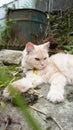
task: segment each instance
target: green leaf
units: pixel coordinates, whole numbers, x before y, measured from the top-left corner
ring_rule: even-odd
[[[1,66],[0,67],[0,87],[5,86],[6,86],[10,83],[11,79],[11,77],[6,73],[6,69]]]
[[[0,103],[2,108],[5,109],[6,108],[6,104],[2,101]]]
[[[9,86],[9,90],[11,95],[13,98],[15,104],[19,107],[22,112],[24,117],[26,117],[26,119],[29,125],[30,126],[34,129],[32,130],[43,130],[41,128],[38,124],[37,120],[35,119],[34,118],[31,114],[29,110],[28,109],[27,105],[26,104],[22,98],[19,92],[15,91],[17,90],[11,86]]]

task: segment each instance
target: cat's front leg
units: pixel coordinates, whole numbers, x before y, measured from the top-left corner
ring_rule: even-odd
[[[12,82],[14,83],[9,84],[18,91],[22,93],[22,92],[26,92],[27,91],[31,88],[33,87],[32,82],[26,78],[22,78],[22,79]],[[7,98],[10,98],[10,91],[9,87],[6,87],[3,92],[3,96]]]
[[[55,74],[51,79],[50,82],[51,83],[50,90],[47,96],[47,100],[48,98],[51,102],[56,103],[63,102],[64,100],[64,86],[65,86],[67,82],[65,76],[60,73]]]
[[[20,92],[23,93],[27,92],[30,88],[34,88],[38,85],[42,84],[43,83],[43,79],[38,75],[32,73],[34,72],[29,72],[26,77],[23,78],[12,83],[11,84],[12,88],[13,87]],[[9,98],[10,94],[8,87],[6,87],[3,92],[3,96]]]

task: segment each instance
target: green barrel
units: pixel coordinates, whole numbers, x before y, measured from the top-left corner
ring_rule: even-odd
[[[9,9],[7,13],[7,20],[8,18],[10,22],[11,20],[10,25],[10,29],[11,29],[10,31],[11,39],[13,42],[18,40],[18,42],[21,46],[21,44],[24,45],[28,42],[30,41],[35,43],[33,44],[38,44],[38,41],[44,38],[46,34],[45,34],[47,26],[47,16],[44,12],[34,9]]]

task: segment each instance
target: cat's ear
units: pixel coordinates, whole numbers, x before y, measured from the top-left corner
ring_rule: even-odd
[[[26,51],[28,54],[33,51],[34,47],[34,44],[30,42],[29,41],[26,45]]]
[[[50,42],[49,41],[43,44],[45,49],[47,49],[47,51],[50,46]]]

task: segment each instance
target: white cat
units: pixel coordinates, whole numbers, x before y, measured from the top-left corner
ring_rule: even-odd
[[[50,57],[49,58],[48,52],[49,42],[45,43],[41,45],[34,45],[34,44],[30,42],[28,43],[27,43],[24,52],[23,50],[23,55],[22,62],[23,72],[26,73],[26,77],[23,77],[23,78],[12,83],[13,87],[14,87],[20,91],[21,92],[26,92],[28,89],[33,88],[34,88],[39,85],[43,83],[50,83],[50,89],[48,93],[47,98],[48,99],[52,102],[56,103],[57,102],[62,102],[64,99],[64,86],[68,83],[73,83],[73,55],[60,53],[54,55]],[[9,96],[9,92],[7,86],[4,90],[3,94],[6,98],[7,97]]]

